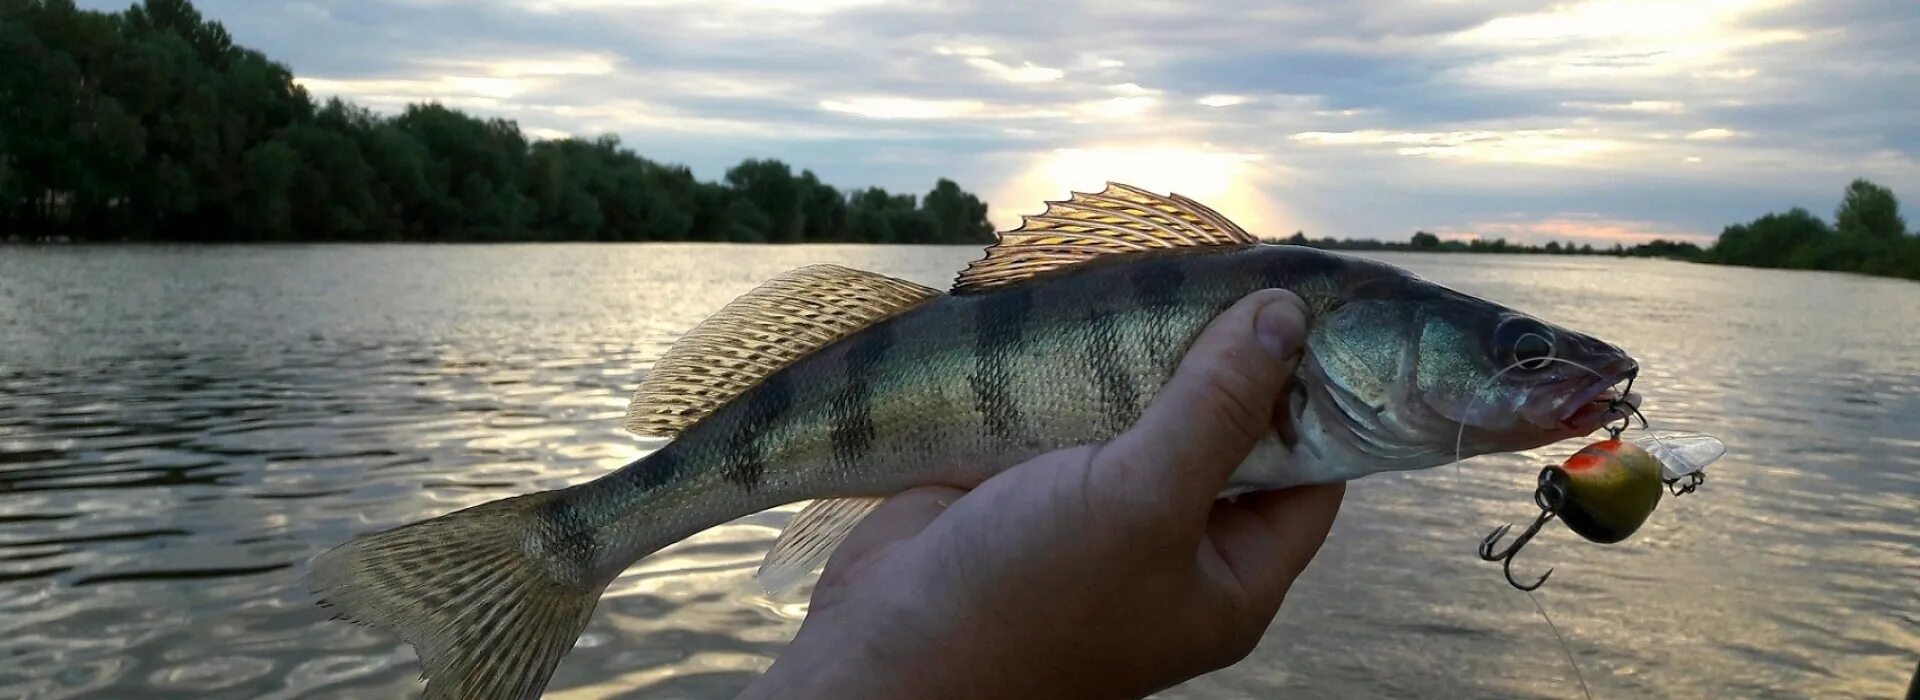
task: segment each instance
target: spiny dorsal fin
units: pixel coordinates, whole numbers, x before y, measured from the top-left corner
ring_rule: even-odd
[[[975,293],[1017,282],[1051,270],[1077,264],[1099,256],[1194,247],[1253,245],[1259,240],[1211,208],[1179,195],[1162,196],[1128,185],[1110,182],[1099,194],[1073,193],[1068,201],[1051,201],[1043,214],[1024,216],[1021,228],[1000,234],[999,241],[988,248],[986,257],[971,264],[957,279],[952,290],[955,294]]]
[[[642,436],[670,438],[778,370],[821,347],[941,294],[935,289],[874,273],[826,264],[798,268],[774,278],[732,302],[688,332],[665,353],[639,385],[627,415],[626,428]]]
[[[795,515],[766,556],[756,576],[767,593],[777,593],[790,588],[808,574],[824,565],[835,549],[864,518],[880,506],[886,499],[879,497],[852,497],[816,500]]]

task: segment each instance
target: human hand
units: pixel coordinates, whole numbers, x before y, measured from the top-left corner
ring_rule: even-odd
[[[1135,426],[1107,443],[1044,454],[984,481],[971,491],[923,487],[894,496],[860,524],[832,557],[814,590],[809,617],[780,658],[742,698],[985,698],[1012,697],[1138,698],[1236,662],[1251,652],[1277,613],[1289,587],[1318,551],[1338,511],[1345,485],[1305,487],[1217,501],[1232,471],[1271,427],[1306,334],[1304,304],[1290,292],[1269,290],[1250,295],[1215,319],[1192,345],[1174,375]]]

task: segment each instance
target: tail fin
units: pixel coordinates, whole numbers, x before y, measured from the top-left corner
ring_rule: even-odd
[[[353,540],[315,558],[307,577],[310,587],[343,619],[391,630],[415,646],[422,665],[428,699],[534,700],[538,698],[561,658],[570,651],[589,618],[606,582],[590,580],[587,562],[567,560],[567,552],[585,552],[577,543],[555,542],[539,513],[558,493],[549,491],[496,501]]]

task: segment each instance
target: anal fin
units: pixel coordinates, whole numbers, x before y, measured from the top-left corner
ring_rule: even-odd
[[[755,577],[769,594],[787,590],[826,562],[834,550],[863,519],[877,508],[886,499],[879,497],[853,497],[816,500],[810,503],[794,516],[764,560]]]

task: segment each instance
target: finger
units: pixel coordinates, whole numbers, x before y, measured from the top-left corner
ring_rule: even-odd
[[[932,486],[908,490],[891,497],[860,522],[834,551],[824,569],[818,585],[827,586],[843,577],[864,559],[894,543],[915,536],[944,511],[946,507],[966,493],[962,489],[940,486]]]
[[[1241,586],[1263,610],[1277,610],[1287,591],[1316,555],[1335,521],[1344,496],[1345,483],[1337,483],[1250,494],[1231,503],[1223,502],[1216,506],[1209,523],[1208,536]]]
[[[1272,288],[1251,294],[1216,317],[1191,344],[1177,369],[1137,423],[1101,450],[1102,461],[1110,463],[1117,483],[1148,489],[1147,493],[1163,494],[1178,508],[1205,508],[1225,486],[1231,473],[1258,441],[1273,430],[1274,406],[1281,400],[1298,359],[1306,331],[1307,313],[1303,301],[1291,292]]]

